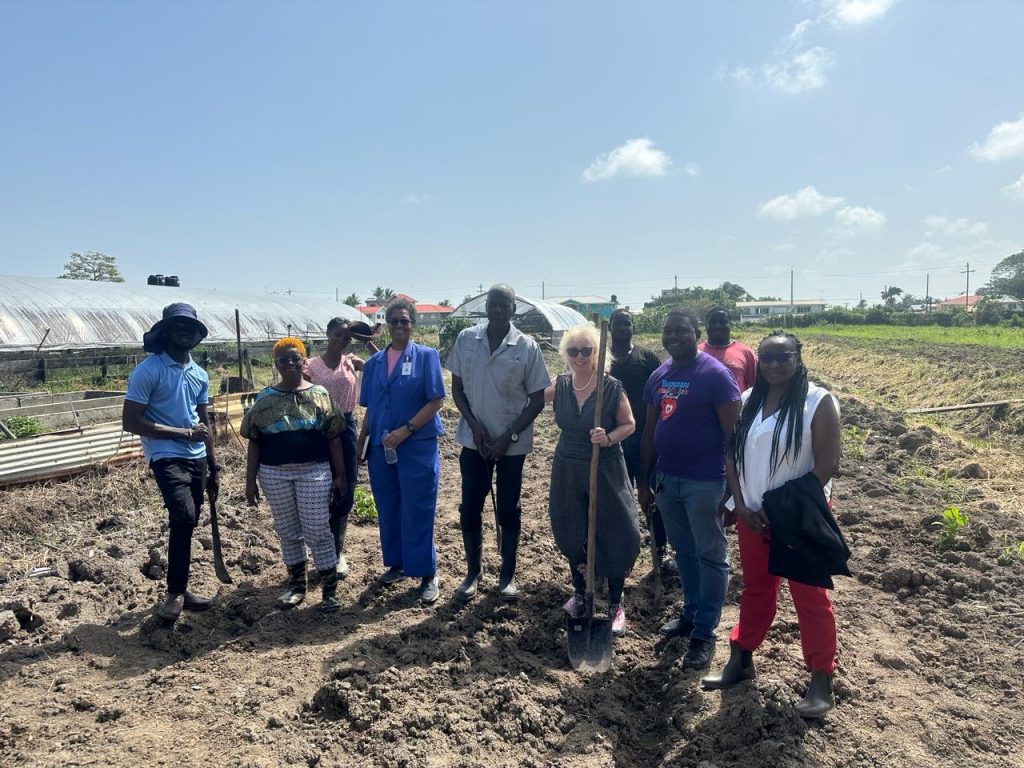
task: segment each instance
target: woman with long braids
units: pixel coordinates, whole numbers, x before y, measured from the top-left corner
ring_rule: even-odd
[[[801,356],[801,344],[795,336],[779,329],[763,339],[758,350],[759,363],[754,386],[742,395],[743,407],[727,458],[727,480],[735,505],[744,589],[742,594],[739,621],[730,634],[731,656],[721,673],[703,678],[705,688],[725,689],[756,676],[752,654],[763,641],[775,617],[780,578],[769,574],[770,530],[762,499],[766,493],[812,473],[822,487],[826,500],[831,498],[831,479],[840,461],[839,402],[825,389],[809,382]],[[795,707],[803,717],[820,717],[834,707],[832,684],[836,647],[836,622],[826,588],[789,580],[789,589],[796,608],[804,660],[812,675],[806,696]]]

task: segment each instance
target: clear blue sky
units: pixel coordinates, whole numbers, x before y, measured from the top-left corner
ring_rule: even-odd
[[[460,299],[479,285],[503,280],[529,295],[602,294],[636,305],[678,277],[679,285],[738,282],[754,294],[789,295],[789,268],[795,269],[797,298],[874,302],[887,283],[923,295],[927,272],[936,298],[964,290],[964,262],[972,262],[972,289],[1002,257],[1024,248],[1024,80],[1020,59],[1024,4],[1015,0],[793,0],[789,2],[468,2],[61,2],[6,0],[0,6],[0,272],[56,277],[71,251],[97,250],[116,256],[128,281],[144,282],[148,273],[180,274],[183,284],[236,289],[367,293],[380,283],[424,300]]]

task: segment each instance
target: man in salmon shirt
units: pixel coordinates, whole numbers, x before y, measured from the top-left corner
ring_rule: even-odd
[[[729,312],[724,308],[714,307],[706,313],[706,328],[707,340],[699,343],[698,350],[708,354],[724,364],[733,375],[741,393],[753,387],[755,381],[757,368],[757,355],[752,349],[740,342],[731,340],[731,322]]]

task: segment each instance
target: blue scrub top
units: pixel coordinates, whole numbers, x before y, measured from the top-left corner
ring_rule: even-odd
[[[364,363],[359,403],[367,409],[366,416],[367,432],[371,445],[378,445],[384,432],[402,429],[427,402],[446,395],[439,356],[436,349],[409,342],[395,366],[389,378],[387,374],[387,352],[390,346],[378,352]],[[408,440],[436,438],[444,433],[439,413],[435,414],[431,421],[422,426],[409,436]]]

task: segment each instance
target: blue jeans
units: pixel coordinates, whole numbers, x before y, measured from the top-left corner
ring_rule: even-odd
[[[628,437],[621,443],[626,466],[628,479],[633,486],[639,488],[638,477],[641,472],[642,461],[641,457],[644,432],[640,429]],[[646,513],[646,525],[654,537],[656,547],[660,550],[664,550],[667,540],[665,529],[659,512],[655,509],[648,509]]]
[[[676,560],[682,584],[683,598],[682,616],[694,623],[691,638],[713,641],[726,595],[729,577],[727,543],[722,520],[716,514],[725,489],[724,480],[708,481],[695,481],[667,475],[659,471],[655,475],[655,490],[657,503],[670,541],[676,553]]]

